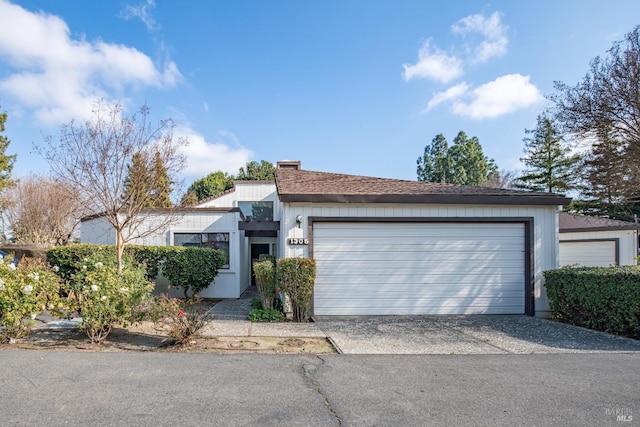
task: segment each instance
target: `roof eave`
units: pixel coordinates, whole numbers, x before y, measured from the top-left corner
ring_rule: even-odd
[[[547,196],[511,195],[482,195],[436,194],[382,194],[378,195],[362,194],[285,194],[279,193],[281,202],[335,203],[370,203],[409,204],[483,204],[506,205],[542,205],[565,206],[570,203],[571,198],[551,195]]]

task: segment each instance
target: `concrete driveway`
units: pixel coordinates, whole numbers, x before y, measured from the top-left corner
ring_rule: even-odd
[[[316,320],[316,325],[339,349],[342,353],[353,354],[535,354],[568,353],[635,352],[640,352],[640,341],[620,337],[544,319],[525,316],[495,315],[449,316],[377,316],[321,317]]]

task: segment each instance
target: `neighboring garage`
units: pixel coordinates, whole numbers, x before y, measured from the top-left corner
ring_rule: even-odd
[[[559,246],[560,266],[575,265],[601,267],[623,265],[636,265],[638,237],[637,233],[638,225],[633,223],[589,216],[577,215],[561,212],[559,216],[559,222],[560,242]]]
[[[313,235],[313,254],[317,264],[314,310],[315,315],[465,314],[523,314],[525,310],[525,225],[521,223],[417,222],[314,222]]]
[[[544,286],[543,271],[558,268],[558,208],[568,204],[570,199],[556,194],[389,179],[301,170],[299,164],[290,163],[276,170],[276,187],[281,204],[281,257],[310,257],[316,260],[317,267],[312,310],[318,316],[342,315],[463,314],[487,313],[549,316],[549,307]]]

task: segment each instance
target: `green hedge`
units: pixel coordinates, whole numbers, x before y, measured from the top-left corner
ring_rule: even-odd
[[[224,263],[224,254],[220,251],[208,248],[173,246],[146,246],[130,245],[125,247],[125,255],[130,257],[140,265],[145,265],[147,278],[153,280],[158,277],[160,267],[162,264],[162,273],[168,279],[171,286],[183,289],[186,298],[189,293],[196,294],[208,287],[217,275],[219,270]],[[116,250],[115,245],[71,244],[53,248],[47,251],[47,260],[53,266],[57,266],[59,275],[65,280],[69,280],[77,271],[81,269],[86,259],[93,257],[116,258]]]
[[[311,301],[315,280],[316,267],[315,260],[310,258],[284,258],[277,261],[276,279],[279,286],[290,298],[293,310],[293,320],[296,322],[302,322],[308,320]]]
[[[640,339],[640,268],[635,266],[626,267],[587,267],[567,268],[545,271],[546,289],[552,313],[556,319],[564,322],[597,330],[623,335],[634,338]]]

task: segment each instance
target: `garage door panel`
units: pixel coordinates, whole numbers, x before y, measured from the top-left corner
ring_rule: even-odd
[[[443,298],[435,298],[415,300],[411,299],[399,299],[392,301],[372,300],[361,300],[358,304],[338,299],[328,301],[331,305],[332,312],[336,315],[350,315],[356,313],[363,315],[396,315],[411,314],[415,315],[426,314],[511,314],[521,310],[521,301],[516,299],[492,298],[476,298],[472,304],[461,305],[459,299]]]
[[[422,299],[433,298],[457,298],[462,297],[485,298],[509,298],[520,299],[524,296],[524,291],[519,289],[501,289],[497,287],[474,286],[461,289],[453,289],[450,287],[430,287],[428,290],[429,297],[422,297]],[[351,286],[345,290],[341,289],[341,300],[348,300],[354,298],[362,300],[377,300],[392,299],[392,301],[387,301],[382,304],[389,304],[395,301],[409,299],[414,301],[418,298],[406,298],[407,291],[419,293],[424,291],[423,286],[416,286],[403,288],[393,287],[384,288],[380,287],[373,290]],[[321,298],[325,300],[330,300],[335,299],[330,297]],[[337,289],[328,289],[330,292]]]
[[[473,251],[481,255],[488,252],[522,252],[522,247],[517,244],[500,242],[468,242],[464,243],[458,242],[436,243],[438,242],[407,244],[387,244],[383,245],[375,242],[364,244],[365,243],[356,244],[342,244],[330,245],[324,244],[314,249],[314,253],[318,254],[325,253],[329,256],[332,254],[339,256],[344,253],[351,254],[361,253],[374,255],[378,254],[411,254],[416,252],[433,253],[432,255],[436,255],[442,253],[456,254],[461,252],[466,253]]]
[[[485,262],[493,262],[494,266],[489,270],[486,265],[475,263],[464,263],[452,261],[399,261],[393,264],[393,274],[400,275],[414,274],[417,270],[424,271],[427,275],[455,273],[459,276],[470,275],[470,274],[479,275],[491,274],[495,272],[508,271],[518,271],[517,265],[515,266],[508,261],[496,260],[492,261],[488,260]],[[360,274],[389,274],[389,269],[385,263],[381,262],[361,262],[358,267],[362,269]],[[317,270],[332,270],[343,271],[348,269],[355,268],[353,264],[345,261],[330,263],[317,263]]]
[[[524,224],[410,223],[315,223],[314,228],[314,257],[317,263],[316,284],[314,294],[314,312],[318,315],[377,314],[461,314],[476,313],[499,314],[524,312]]]
[[[396,286],[402,289],[410,289],[427,285],[436,286],[479,285],[501,289],[512,286],[520,286],[522,283],[522,274],[512,272],[507,274],[498,274],[479,276],[470,275],[461,277],[455,274],[422,275],[418,274],[404,275],[394,275],[390,276],[381,274],[369,274],[351,278],[346,285],[344,281],[344,276],[340,275],[328,275],[323,277],[323,286],[316,290],[316,294],[324,292],[325,287],[334,286],[342,286],[346,292],[352,287],[363,285],[365,286],[364,292],[373,292],[373,287],[386,286]]]

